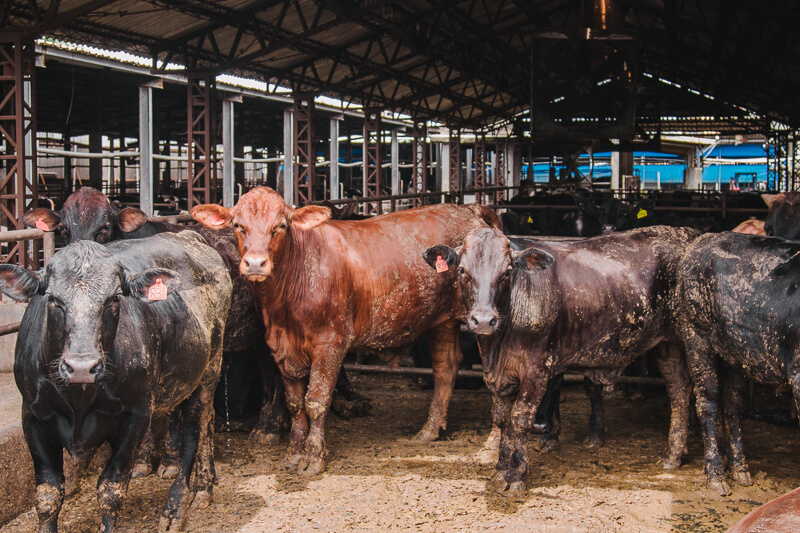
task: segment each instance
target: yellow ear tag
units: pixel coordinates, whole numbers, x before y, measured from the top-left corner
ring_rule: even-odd
[[[532,224],[534,222],[531,216],[529,214],[528,220],[527,218],[527,223]]]
[[[637,219],[641,219],[647,217],[648,215],[647,211],[641,208],[637,214]]]

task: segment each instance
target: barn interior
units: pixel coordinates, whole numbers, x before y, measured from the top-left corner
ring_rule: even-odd
[[[199,203],[217,202],[228,206],[254,185],[273,186],[293,205],[358,198],[365,214],[422,203],[426,193],[439,193],[435,201],[483,201],[496,204],[517,194],[520,184],[534,182],[533,165],[544,160],[551,170],[545,186],[558,190],[592,186],[581,168],[589,154],[609,153],[612,167],[606,189],[617,195],[642,189],[633,169],[635,152],[678,154],[685,168],[680,187],[690,191],[703,189],[701,150],[715,143],[756,144],[766,149],[764,191],[793,191],[799,188],[797,132],[800,127],[800,40],[795,29],[800,4],[786,0],[771,3],[707,0],[298,0],[188,2],[176,0],[8,0],[0,6],[0,143],[0,222],[6,230],[23,230],[22,214],[37,205],[57,208],[78,186],[91,185],[123,204],[139,206],[148,214],[173,216]],[[39,265],[42,259],[41,231],[2,247],[3,262]],[[0,517],[0,523],[29,502],[22,494]],[[23,309],[8,303],[6,323],[18,321]],[[10,372],[9,356],[1,369]]]

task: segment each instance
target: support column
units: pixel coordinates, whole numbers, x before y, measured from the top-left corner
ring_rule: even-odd
[[[153,151],[152,92],[152,87],[142,84],[139,88],[139,136],[140,170],[139,186],[140,208],[148,217],[153,215],[153,178],[154,174]],[[191,203],[191,192],[188,199]]]
[[[222,133],[223,155],[223,182],[222,205],[228,208],[232,208],[234,204],[234,118],[234,101],[226,98],[222,104]]]
[[[294,174],[295,176],[294,159],[294,114],[291,108],[284,111],[283,133],[284,141],[284,167],[282,185],[282,192],[285,202],[291,206],[295,205]]]
[[[415,120],[412,131],[413,138],[412,153],[412,159],[413,163],[412,170],[412,193],[418,193],[425,192],[428,172],[427,163],[427,130],[426,123],[421,120]],[[424,205],[426,198],[419,197],[413,199],[412,202],[415,207]]]
[[[375,197],[381,194],[380,186],[381,182],[381,115],[380,110],[367,108],[365,113],[363,138],[364,142],[363,149],[363,189],[365,197]],[[382,214],[382,203],[378,201],[365,204],[365,214]]]
[[[5,143],[5,152],[0,153],[0,163],[4,168],[5,174],[0,181],[0,221],[10,229],[23,229],[22,216],[26,211],[35,206],[38,195],[35,146],[36,130],[34,43],[23,38],[22,34],[6,32],[0,35],[0,132]],[[38,269],[38,247],[34,245],[33,254],[29,254],[29,241],[20,241],[9,245],[9,251],[3,262],[32,267]]]
[[[187,129],[188,167],[187,187],[188,191],[188,207],[189,211],[195,205],[214,202],[216,194],[214,179],[215,148],[217,144],[214,139],[212,89],[214,78],[209,72],[190,72],[187,76],[188,85],[187,94],[187,109],[188,125]]]
[[[475,148],[475,189],[481,189],[485,187],[487,182],[486,175],[486,154],[485,137],[480,136],[476,139]],[[476,203],[483,204],[484,192],[476,192]]]
[[[506,154],[507,144],[504,142],[497,142],[496,147],[494,161],[495,165],[493,169],[495,176],[495,185],[498,187],[505,187],[506,181]],[[503,190],[498,190],[495,195],[495,202],[498,203],[502,200],[506,200],[506,192]]]
[[[614,151],[611,155],[612,176],[611,177],[611,189],[615,192],[622,190],[624,183],[624,177],[633,175],[633,152],[622,152]]]
[[[463,190],[461,172],[461,154],[460,129],[452,127],[449,131],[449,186],[451,192],[459,192]]]
[[[313,116],[314,112],[314,102],[313,95],[297,93],[294,97],[294,148],[295,162],[294,197],[297,205],[302,206],[314,200],[314,190],[316,185],[315,166],[316,159]]]
[[[401,185],[399,165],[399,130],[395,128],[391,132],[391,191],[393,195],[401,194]]]
[[[341,199],[339,191],[340,186],[339,169],[339,121],[343,119],[342,115],[330,119],[330,194],[329,196],[331,200]]]

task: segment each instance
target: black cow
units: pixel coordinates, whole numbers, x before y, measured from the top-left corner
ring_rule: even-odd
[[[35,505],[39,518],[39,531],[56,532],[58,516],[64,498],[63,449],[79,460],[107,441],[111,446],[111,456],[98,480],[98,497],[104,531],[113,531],[138,453],[154,415],[174,412],[181,444],[179,472],[170,489],[159,525],[161,530],[182,528],[193,491],[206,506],[210,500],[214,480],[212,431],[212,398],[221,365],[223,335],[232,287],[223,262],[195,232],[114,243],[106,247],[88,240],[72,244],[55,254],[45,270],[35,272],[11,265],[0,265],[0,291],[18,300],[31,299],[21,323],[15,354],[14,375],[23,398],[22,427],[34,464],[36,484]],[[190,477],[199,454],[206,459],[195,475],[194,486],[190,488]]]
[[[769,207],[764,226],[764,230],[767,235],[779,237],[792,240],[796,240],[800,239],[800,192],[786,192],[773,195],[762,195],[763,199],[767,203]]]
[[[742,485],[751,485],[751,480],[743,449],[740,419],[744,395],[745,377],[767,386],[791,386],[796,406],[800,406],[800,332],[796,326],[800,304],[797,289],[800,284],[800,244],[780,239],[732,233],[703,236],[690,247],[680,264],[674,301],[676,323],[685,347],[690,370],[695,386],[697,412],[704,433],[705,449],[705,467],[709,486],[723,495],[730,493],[723,468],[718,438],[727,438],[730,443],[729,466],[734,480]],[[725,435],[718,437],[720,408],[725,421]]]
[[[568,370],[579,370],[596,382],[611,384],[633,359],[663,342],[672,340],[667,303],[681,251],[696,237],[696,232],[685,229],[654,227],[563,243],[521,240],[512,243],[499,231],[479,229],[470,233],[459,252],[439,245],[426,252],[431,263],[440,256],[451,266],[457,265],[470,329],[478,335],[486,382],[493,395],[493,419],[502,431],[496,479],[502,488],[524,489],[528,463],[525,442],[549,379]],[[674,346],[662,350],[657,362],[666,381],[672,410],[668,454],[664,468],[676,468],[686,447],[690,390],[683,357]]]

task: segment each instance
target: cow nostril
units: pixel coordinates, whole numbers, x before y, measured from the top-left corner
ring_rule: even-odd
[[[64,373],[70,375],[74,373],[74,369],[68,364],[64,361],[62,361],[60,366],[60,370]]]
[[[90,369],[89,373],[94,375],[97,374],[103,370],[104,366],[102,361],[100,361]]]
[[[492,327],[496,326],[497,322],[497,320],[496,318],[492,318],[489,323]]]
[[[478,324],[478,320],[474,317],[470,317],[470,319],[473,325],[477,326]]]

